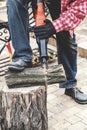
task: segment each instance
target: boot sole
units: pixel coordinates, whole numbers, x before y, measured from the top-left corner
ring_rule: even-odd
[[[85,104],[83,105],[87,104],[87,101],[80,101],[70,95],[65,93],[65,95],[70,97],[75,100],[75,102],[79,103],[80,104]]]
[[[24,70],[24,67],[20,68],[18,68],[14,66],[15,67],[12,66],[11,68],[11,66],[7,68],[11,71],[13,71],[20,72]]]

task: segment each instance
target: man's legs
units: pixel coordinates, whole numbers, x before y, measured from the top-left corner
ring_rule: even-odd
[[[30,41],[29,40],[28,23],[29,22],[28,13],[27,4],[27,0],[7,0],[7,7],[8,21],[11,35],[12,43],[14,50],[13,58],[11,59],[14,61],[18,61],[16,60],[21,59],[26,62],[30,62],[32,58],[32,52],[31,48],[29,44]]]
[[[65,94],[72,97],[76,102],[83,104],[87,104],[87,95],[80,91],[81,90],[76,89],[77,79],[76,81],[77,65],[77,46],[75,38],[75,35],[72,36],[74,37],[71,37],[68,31],[62,31],[58,33],[57,32],[56,39],[57,37],[57,42],[58,58],[58,62],[59,64],[63,64],[64,70],[65,70],[66,78],[67,80],[59,85],[61,89],[62,88],[65,88]],[[53,20],[57,19],[58,18],[61,11],[60,3],[59,0],[57,0],[54,2],[53,0],[49,0],[49,3],[47,5],[48,7]]]

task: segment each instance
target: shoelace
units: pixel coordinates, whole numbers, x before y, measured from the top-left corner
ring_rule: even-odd
[[[74,88],[75,92],[78,92],[83,93],[81,90],[81,88],[78,88],[76,87]]]

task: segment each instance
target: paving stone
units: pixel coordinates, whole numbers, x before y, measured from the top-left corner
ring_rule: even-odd
[[[51,104],[51,107],[57,106],[56,105],[61,103],[61,97],[59,98],[55,98],[55,101],[54,99],[49,101],[48,99],[48,103]]]
[[[56,91],[60,89],[55,85],[49,85],[47,91],[48,94],[56,92]]]
[[[82,120],[82,119],[74,115],[65,119],[72,124],[76,123]],[[84,121],[83,122],[84,124]]]
[[[50,119],[52,118],[49,118],[49,125],[48,126],[49,130],[51,130],[52,127],[56,125],[54,124],[57,124],[58,120],[57,122],[54,118]]]
[[[66,98],[69,99],[63,103],[69,108],[76,106],[77,106],[77,103],[71,98],[70,97]]]
[[[53,93],[58,97],[64,95],[64,93],[65,89],[60,88],[62,89],[59,88],[58,90]]]
[[[57,96],[53,94],[49,94],[48,97],[49,102],[50,101],[54,99],[54,101],[57,97]]]
[[[62,112],[65,116],[69,117],[74,115],[78,113],[80,110],[81,112],[81,109],[76,107],[75,105],[74,107],[72,107]]]
[[[68,122],[64,120],[61,121],[60,121],[54,126],[52,127],[56,129],[54,130],[62,130],[70,126],[71,124]]]
[[[67,116],[65,115],[61,112],[59,113],[54,114],[54,119],[58,121],[59,122],[65,120],[66,120]],[[55,123],[55,125],[56,125],[56,124]]]
[[[87,109],[83,110],[85,109],[82,110],[79,112],[75,114],[82,119],[86,119],[87,121]],[[83,108],[84,108],[84,107],[83,106]]]
[[[87,124],[87,119],[83,119],[82,121],[86,126]]]
[[[77,104],[77,107],[81,109],[81,111],[86,110],[87,110],[87,105]]]
[[[86,126],[85,124],[81,122],[78,122],[74,124],[69,126],[68,129],[69,130],[83,130],[87,128],[87,124]]]

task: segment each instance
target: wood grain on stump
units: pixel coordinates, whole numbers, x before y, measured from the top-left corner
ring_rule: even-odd
[[[0,130],[48,130],[48,126],[47,109],[47,105],[46,107],[47,102],[47,98],[46,87],[44,86],[36,86],[38,87],[24,88],[19,89],[21,88],[12,89],[4,88],[0,94],[0,128],[1,126]]]

